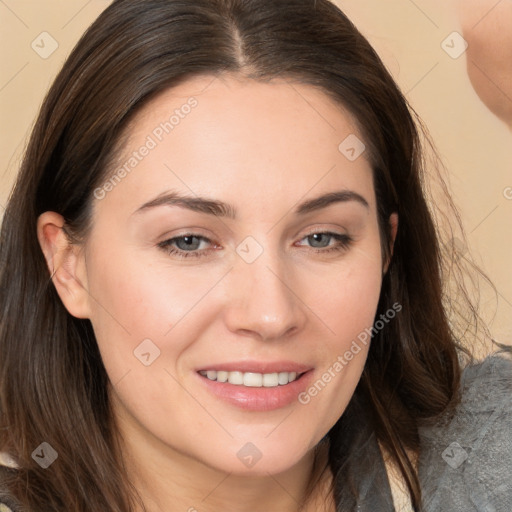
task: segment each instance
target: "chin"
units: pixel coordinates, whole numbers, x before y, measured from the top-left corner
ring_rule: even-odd
[[[262,436],[254,441],[235,441],[220,452],[216,449],[208,458],[207,465],[216,470],[239,476],[266,477],[270,474],[275,475],[289,471],[302,461],[311,451],[312,447],[306,446],[304,442],[300,443],[282,442],[276,436],[276,440],[271,441]]]

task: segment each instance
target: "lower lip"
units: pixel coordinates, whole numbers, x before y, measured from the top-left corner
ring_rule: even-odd
[[[211,380],[199,374],[197,374],[204,384],[213,394],[227,402],[238,407],[238,408],[250,411],[270,411],[279,409],[287,406],[294,402],[298,402],[298,395],[306,390],[312,375],[312,369],[301,375],[298,379],[285,385],[281,385],[274,387],[248,387],[241,385],[236,385]]]

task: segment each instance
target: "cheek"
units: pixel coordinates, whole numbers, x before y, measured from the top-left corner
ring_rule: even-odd
[[[318,316],[328,329],[330,335],[326,337],[327,349],[331,352],[342,350],[346,344],[373,323],[380,295],[382,280],[382,262],[379,241],[376,232],[374,236],[368,237],[366,241],[356,245],[338,262],[327,268],[316,268],[314,272],[303,272],[302,283],[302,296],[307,304]]]
[[[344,412],[360,379],[366,361],[371,339],[371,335],[381,291],[382,273],[380,247],[376,244],[371,244],[364,248],[357,249],[334,273],[317,281],[318,287],[308,287],[310,302],[316,305],[315,312],[328,327],[327,334],[316,347],[317,357],[322,363],[315,375],[315,379],[304,393],[299,397],[299,401],[312,417],[318,420],[315,440],[319,440],[334,424]]]
[[[329,280],[325,287],[325,291],[322,295],[317,294],[317,301],[321,306],[324,317],[335,333],[335,337],[345,339],[347,335],[355,335],[357,330],[365,327],[373,321],[376,310],[381,288],[381,275],[380,268],[372,265],[359,265],[343,269]]]
[[[151,339],[149,346],[155,354],[159,352],[160,363],[164,361],[171,364],[188,345],[194,337],[192,331],[188,337],[175,334],[181,331],[182,322],[190,328],[190,322],[182,321],[193,315],[194,307],[213,285],[215,278],[211,273],[207,276],[191,272],[183,272],[176,268],[171,268],[165,264],[156,264],[151,260],[141,262],[141,256],[139,252],[127,249],[107,257],[103,254],[101,258],[88,258],[88,280],[92,311],[91,320],[106,369],[113,381],[129,369],[139,369],[140,363],[136,358],[136,353],[141,343]]]

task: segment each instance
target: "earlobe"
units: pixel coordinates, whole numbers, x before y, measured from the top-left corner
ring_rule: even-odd
[[[65,223],[62,216],[54,212],[45,212],[38,217],[37,228],[38,240],[46,260],[52,281],[64,305],[70,314],[78,318],[90,318],[89,301],[89,295],[87,289],[86,270],[83,252],[79,246],[70,242],[64,230]]]
[[[391,234],[391,240],[389,250],[389,257],[384,267],[384,275],[387,271],[393,254],[395,241],[396,239],[398,228],[398,213],[395,212],[390,215],[389,222]]]

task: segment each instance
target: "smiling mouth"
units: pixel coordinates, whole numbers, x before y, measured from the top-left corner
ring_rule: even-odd
[[[284,386],[300,378],[305,372],[301,373],[293,372],[256,373],[252,372],[230,371],[203,370],[198,372],[202,376],[207,378],[212,381],[216,381],[222,383],[227,383],[238,386],[242,386],[255,388],[259,388],[263,387],[268,388]]]

